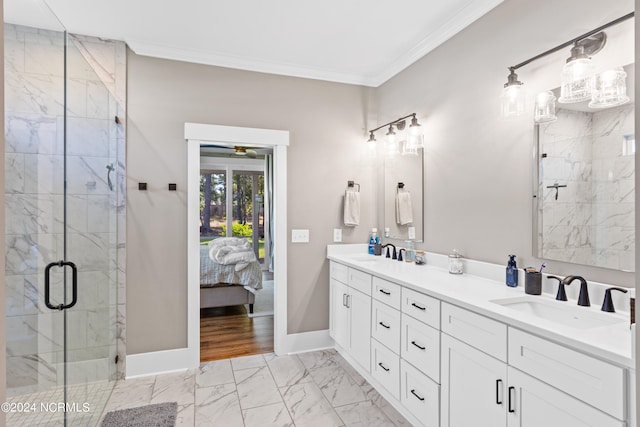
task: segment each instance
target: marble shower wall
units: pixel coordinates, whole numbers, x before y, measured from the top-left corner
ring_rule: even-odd
[[[540,169],[538,247],[540,256],[544,258],[624,270],[634,270],[634,163],[634,157],[624,149],[625,141],[634,140],[634,104],[592,112],[574,111],[558,108],[558,121],[539,126],[540,152],[547,155],[541,160]],[[559,189],[557,198],[555,189],[546,187],[556,184],[568,186]]]
[[[125,367],[114,364],[116,354],[124,355],[124,212],[126,61],[126,49],[123,43],[69,35],[67,69],[67,141],[64,140],[64,37],[63,33],[5,24],[5,112],[6,236],[7,390],[13,395],[47,389],[62,383],[62,314],[44,306],[44,267],[50,262],[66,258],[77,264],[79,271],[78,304],[68,312],[67,360],[71,362],[67,380],[72,383],[116,378]],[[52,299],[61,301],[62,284],[61,269],[54,268],[52,276]],[[66,219],[64,208],[64,171],[65,149],[67,173]],[[112,190],[109,186],[107,165],[114,168],[110,176]],[[64,235],[65,218],[67,223],[66,249]]]

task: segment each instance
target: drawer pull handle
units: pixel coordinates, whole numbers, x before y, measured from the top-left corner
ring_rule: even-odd
[[[343,306],[347,307],[346,306],[346,297],[347,295],[343,293]]]
[[[410,304],[414,307],[419,309],[420,310],[425,311],[426,309],[426,307],[424,307],[420,306],[415,303]]]
[[[379,324],[383,327],[387,329],[390,329],[390,326],[387,325],[382,322],[379,322]]]
[[[384,293],[382,294],[389,296],[387,295],[391,295],[391,292],[389,292],[383,289],[379,289],[379,292]]]
[[[413,345],[421,350],[425,350],[427,348],[422,346],[421,346],[414,341],[412,341],[411,344],[413,344]]]
[[[516,409],[512,408],[512,400],[515,400],[515,398],[512,399],[513,395],[512,396],[512,391],[515,391],[515,387],[514,386],[510,386],[508,389],[508,394],[509,392],[508,399],[509,397],[508,406],[508,412],[510,413],[514,413]]]
[[[388,372],[389,371],[391,370],[385,366],[384,366],[381,362],[377,364],[384,370]]]
[[[501,405],[503,402],[500,397],[500,393],[502,382],[502,380],[501,379],[497,379],[496,382],[496,403],[497,405]]]
[[[424,401],[425,399],[425,398],[418,395],[415,391],[415,389],[412,389],[411,392],[415,397],[421,401]]]

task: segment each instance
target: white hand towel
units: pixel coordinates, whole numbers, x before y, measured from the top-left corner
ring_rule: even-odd
[[[344,197],[344,226],[355,226],[359,225],[360,219],[360,192],[347,190]]]
[[[396,193],[396,221],[398,225],[403,225],[409,224],[413,222],[413,214],[411,196],[408,191],[403,191]]]

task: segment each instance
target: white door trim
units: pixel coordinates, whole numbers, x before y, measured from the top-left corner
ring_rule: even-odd
[[[188,187],[187,191],[188,241],[188,349],[197,362],[194,366],[199,362],[200,343],[199,290],[199,193],[191,190],[199,188],[200,162],[200,145],[212,144],[230,146],[238,145],[258,147],[269,147],[273,149],[274,163],[274,262],[274,280],[276,284],[274,299],[274,351],[278,354],[282,354],[287,336],[287,164],[287,147],[289,143],[289,132],[285,131],[189,123],[185,123],[185,137],[188,147]]]

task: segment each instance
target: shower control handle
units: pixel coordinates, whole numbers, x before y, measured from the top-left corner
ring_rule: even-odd
[[[78,274],[76,265],[72,262],[60,260],[62,261],[53,262],[47,265],[45,269],[45,284],[44,294],[45,304],[49,309],[61,311],[73,307],[77,302],[77,280]],[[60,267],[64,268],[66,265],[72,268],[72,301],[68,304],[52,305],[50,301],[50,270],[54,267]]]

